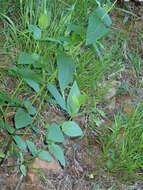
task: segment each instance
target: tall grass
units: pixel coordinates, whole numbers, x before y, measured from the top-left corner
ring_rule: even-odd
[[[103,147],[104,163],[106,160],[106,166],[109,171],[114,172],[112,173],[117,172],[119,178],[119,175],[122,180],[131,179],[133,180],[138,179],[142,179],[143,177],[142,173],[143,169],[143,124],[142,126],[143,120],[143,105],[142,103],[139,105],[128,115],[121,113],[115,117],[115,121],[113,125],[106,130],[105,129],[104,134],[102,137],[103,143]]]

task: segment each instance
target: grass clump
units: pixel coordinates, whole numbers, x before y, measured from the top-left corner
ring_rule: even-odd
[[[131,180],[137,179],[141,179],[143,176],[142,177],[143,163],[143,127],[142,125],[143,121],[143,104],[142,104],[138,106],[128,115],[123,114],[125,113],[120,113],[119,115],[115,117],[115,121],[113,125],[113,126],[108,128],[108,133],[104,131],[103,140],[103,147],[104,161],[106,161],[106,168],[110,171],[114,173],[118,173],[118,176],[120,176],[122,180],[133,179]]]

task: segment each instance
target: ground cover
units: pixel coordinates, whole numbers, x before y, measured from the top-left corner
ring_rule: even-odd
[[[0,182],[0,189],[86,189],[142,189],[142,117],[142,99],[143,93],[142,86],[143,82],[142,77],[142,44],[143,36],[142,31],[143,27],[142,20],[142,4],[133,2],[121,4],[118,2],[85,0],[81,1],[52,1],[27,1],[7,1],[0,0],[0,31],[1,35],[0,42],[0,134]]]

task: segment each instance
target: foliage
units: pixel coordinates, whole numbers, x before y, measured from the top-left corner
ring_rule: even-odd
[[[26,175],[28,159],[24,158],[24,152],[28,150],[33,158],[38,157],[49,162],[55,157],[61,164],[61,165],[65,167],[64,151],[62,147],[65,136],[74,137],[78,137],[83,135],[82,130],[78,124],[73,121],[73,118],[79,114],[81,106],[86,104],[88,96],[84,93],[81,93],[78,84],[80,80],[77,81],[78,77],[78,68],[80,64],[78,57],[84,56],[82,50],[83,45],[85,50],[84,54],[90,55],[91,51],[93,56],[93,48],[97,54],[96,58],[99,57],[99,68],[103,63],[102,54],[100,49],[98,46],[102,47],[101,41],[105,35],[110,31],[111,20],[106,9],[96,2],[90,1],[83,1],[83,6],[84,10],[77,13],[81,16],[79,17],[75,17],[75,10],[81,8],[81,2],[74,1],[76,3],[67,2],[67,5],[63,5],[55,0],[49,1],[44,0],[32,1],[25,0],[27,1],[20,0],[18,4],[20,19],[18,23],[6,14],[1,13],[0,15],[4,23],[7,23],[9,28],[6,33],[8,40],[8,44],[16,49],[17,52],[11,67],[8,70],[8,75],[13,79],[17,80],[18,84],[10,96],[4,92],[0,93],[1,127],[10,137],[10,142],[14,141],[16,145],[15,149],[19,149],[18,156],[20,164],[20,169],[23,175]],[[46,105],[46,99],[50,96],[49,100],[52,99],[54,103],[60,106],[61,111],[64,111],[68,115],[68,119],[60,123],[54,123],[45,125],[45,128],[40,131],[34,126],[37,116],[43,105]],[[43,140],[43,147],[37,148],[33,141],[34,135],[31,136],[28,140],[24,140],[24,136],[32,129],[35,133],[35,135],[40,135]],[[10,108],[12,106],[15,113],[14,118],[14,128],[7,120],[7,114]],[[16,98],[18,93],[25,92],[26,87],[28,90],[28,95],[33,94],[33,99],[29,101],[28,97],[21,100]],[[9,149],[5,154],[1,149],[0,156],[1,158],[5,158],[8,154]],[[86,14],[90,5],[92,8],[90,14]],[[39,97],[40,99],[40,104],[36,106],[35,103]],[[82,17],[83,11],[85,14],[83,19]],[[81,17],[81,21],[77,19]]]

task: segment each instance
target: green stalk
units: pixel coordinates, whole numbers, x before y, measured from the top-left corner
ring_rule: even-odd
[[[13,99],[17,92],[20,88],[23,82],[23,79],[21,79],[15,90],[11,96],[10,98]],[[4,113],[4,118],[6,121],[6,115],[9,107],[9,103],[8,103]]]

